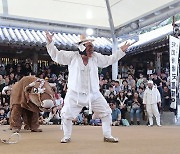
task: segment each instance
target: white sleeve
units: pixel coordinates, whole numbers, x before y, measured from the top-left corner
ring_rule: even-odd
[[[145,89],[143,99],[143,104],[147,104],[147,91]]]
[[[68,65],[70,64],[73,57],[76,53],[72,51],[67,51],[61,50],[59,51],[55,46],[53,42],[50,42],[52,43],[46,45],[46,46],[48,53],[53,61],[60,64],[64,65]]]
[[[158,89],[156,89],[157,93],[156,91],[157,95],[157,102],[161,102],[161,97],[160,93]]]
[[[99,67],[103,68],[108,66],[111,65],[119,60],[124,56],[125,56],[125,52],[124,52],[120,49],[114,53],[113,54],[109,56],[107,55],[103,55],[99,53],[94,53],[96,58],[97,58],[97,63],[98,67]]]

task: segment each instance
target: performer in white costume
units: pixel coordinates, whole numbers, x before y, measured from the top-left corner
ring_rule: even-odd
[[[149,121],[149,125],[147,126],[153,126],[153,114],[156,118],[157,126],[161,126],[160,121],[160,115],[157,104],[161,104],[161,97],[159,92],[156,86],[153,85],[153,81],[151,80],[148,81],[148,86],[145,91],[144,94],[143,100],[143,104],[144,104],[148,115]]]
[[[83,106],[88,106],[91,114],[91,108],[97,116],[101,118],[102,122],[102,128],[105,142],[118,142],[118,138],[112,137],[111,132],[111,121],[112,123],[111,114],[111,110],[107,102],[99,90],[99,86],[98,67],[104,68],[116,62],[124,56],[126,51],[130,44],[126,43],[116,52],[110,56],[99,54],[101,53],[94,52],[94,47],[91,39],[86,39],[84,35],[81,35],[81,40],[78,44],[79,51],[68,51],[58,50],[54,45],[52,38],[54,36],[46,32],[47,41],[47,50],[53,61],[60,64],[68,65],[69,76],[68,77],[68,89],[64,101],[64,106],[61,111],[62,125],[64,133],[64,137],[62,138],[61,143],[65,143],[70,142],[71,138],[72,128],[72,119],[76,118]]]

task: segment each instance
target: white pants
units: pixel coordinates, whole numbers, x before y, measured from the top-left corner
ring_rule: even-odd
[[[64,105],[61,111],[61,115],[62,125],[64,133],[64,138],[70,138],[72,133],[72,120],[77,117],[79,113],[82,109],[83,105],[86,106],[88,105],[88,102],[82,105],[77,104],[77,97],[82,97],[80,96],[72,97],[72,94],[69,90],[66,94],[65,100],[64,101]],[[108,137],[106,138],[112,137],[111,134],[111,125],[112,121],[111,112],[112,112],[107,102],[103,96],[100,92],[95,93],[91,94],[91,104],[93,112],[102,120],[102,128],[104,137]]]
[[[156,119],[157,125],[160,125],[160,115],[157,104],[146,104],[146,108],[149,120],[149,124],[152,125],[153,125],[153,115],[154,115]]]

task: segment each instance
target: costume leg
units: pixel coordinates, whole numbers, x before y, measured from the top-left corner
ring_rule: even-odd
[[[112,119],[111,112],[112,112],[107,102],[100,92],[99,91],[99,95],[98,93],[93,96],[94,100],[92,98],[92,109],[97,116],[97,117],[101,118],[102,122],[102,129],[104,137],[108,138],[112,137],[111,133],[111,129]],[[98,95],[97,97],[95,96]]]
[[[153,125],[153,116],[152,105],[150,104],[146,104],[146,108],[149,120],[149,124],[152,125]]]
[[[25,130],[29,130],[30,128],[30,124],[28,118],[30,115],[28,115],[28,110],[24,109],[23,108],[22,114],[24,115],[22,115],[24,123],[24,128]]]
[[[82,106],[78,106],[75,100],[74,100],[70,98],[69,97],[67,93],[64,101],[64,105],[61,111],[61,120],[62,126],[64,133],[64,138],[67,139],[71,138],[72,130],[72,120],[75,119],[78,115],[82,108]]]
[[[29,114],[32,116],[28,117],[28,122],[29,120],[31,130],[35,130],[34,131],[38,129],[40,125],[39,122],[39,113],[38,112],[34,112],[28,111],[32,113]]]
[[[22,118],[21,120],[22,116],[22,110],[21,105],[18,105],[14,104],[11,109],[10,122],[10,128],[15,129],[16,129],[20,130],[22,125]]]
[[[152,110],[154,115],[156,118],[157,125],[160,125],[160,116],[159,111],[157,105],[158,104],[153,104],[152,106]]]

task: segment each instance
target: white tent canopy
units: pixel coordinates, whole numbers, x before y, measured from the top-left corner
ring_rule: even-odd
[[[109,23],[109,18],[107,9],[106,0],[33,0],[29,1],[21,0],[0,0],[0,24],[3,25],[17,26],[32,27],[32,28],[39,27],[43,29],[47,29],[61,31],[71,33],[81,33],[87,28],[94,28],[95,32],[95,35],[104,36],[111,36],[110,28]],[[159,21],[164,20],[180,12],[180,0],[109,0],[110,8],[112,15],[113,20],[116,33],[118,36]],[[20,21],[14,22],[15,19]]]

